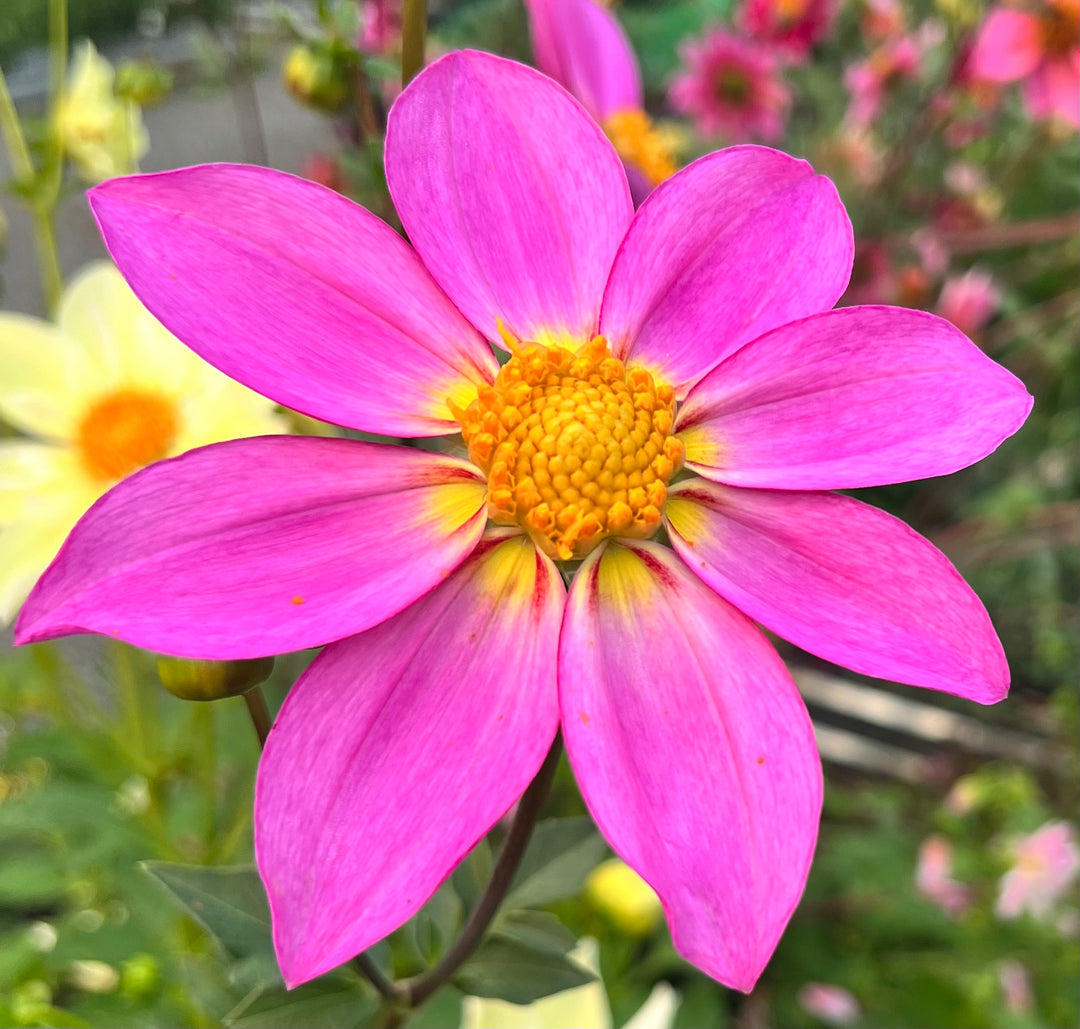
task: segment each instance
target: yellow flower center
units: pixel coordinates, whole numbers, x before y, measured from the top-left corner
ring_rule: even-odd
[[[484,386],[466,410],[452,405],[471,459],[488,477],[488,515],[497,524],[520,525],[546,555],[559,560],[581,559],[607,536],[650,537],[659,527],[668,483],[683,461],[683,444],[670,435],[676,410],[673,387],[656,381],[644,368],[629,368],[610,354],[605,338],[598,336],[575,353],[562,347],[511,343],[512,355],[491,386]]]
[[[1066,55],[1080,44],[1080,5],[1074,0],[1051,0],[1047,8],[1046,14],[1041,22],[1043,49],[1048,55],[1055,56]]]
[[[671,152],[671,148],[667,134],[657,129],[647,114],[639,109],[624,109],[613,114],[604,121],[603,129],[623,160],[638,167],[654,187],[677,171]]]
[[[790,26],[802,19],[806,13],[808,6],[808,0],[777,0],[774,9],[780,24],[784,26]]]
[[[89,410],[78,427],[77,443],[84,465],[93,477],[102,480],[119,480],[134,471],[163,457],[168,453],[178,428],[177,412],[173,402],[155,393],[136,389],[123,389],[98,400]]]

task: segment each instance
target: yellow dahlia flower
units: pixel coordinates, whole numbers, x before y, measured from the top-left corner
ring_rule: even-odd
[[[22,314],[0,313],[0,418],[33,438],[0,438],[0,624],[9,621],[78,518],[98,497],[125,476],[146,464],[211,442],[284,431],[284,422],[272,412],[275,404],[232,381],[191,352],[148,313],[111,263],[99,262],[86,267],[71,284],[61,301],[56,325]]]

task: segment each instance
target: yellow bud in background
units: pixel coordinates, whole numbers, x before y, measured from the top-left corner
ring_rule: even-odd
[[[92,43],[85,41],[77,50],[69,72],[67,86],[54,111],[54,125],[60,145],[83,179],[94,182],[137,171],[138,161],[145,153],[149,145],[138,105],[129,99],[118,97],[114,91],[114,74],[112,66],[98,54]]]
[[[638,937],[646,935],[657,925],[663,915],[662,906],[655,892],[642,878],[620,859],[613,858],[597,866],[589,876],[585,886],[585,895],[592,905],[627,935]]]
[[[286,88],[297,100],[329,112],[337,110],[348,97],[348,86],[342,70],[329,52],[302,44],[295,47],[287,57],[283,67],[283,78]]]
[[[266,680],[272,672],[275,660],[271,657],[256,659],[219,662],[168,657],[160,657],[157,663],[158,676],[163,686],[171,693],[181,699],[193,701],[211,701],[244,694]]]

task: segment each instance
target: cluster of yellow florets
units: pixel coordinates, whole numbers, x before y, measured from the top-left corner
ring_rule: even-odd
[[[487,474],[489,490],[488,516],[498,524],[520,524],[547,555],[560,560],[580,559],[610,534],[647,538],[658,528],[669,481],[683,462],[683,444],[670,435],[675,415],[675,393],[669,385],[656,383],[647,370],[627,367],[611,355],[604,337],[597,336],[578,351],[532,343],[517,346],[491,387],[484,386],[467,409],[456,411],[471,460]]]

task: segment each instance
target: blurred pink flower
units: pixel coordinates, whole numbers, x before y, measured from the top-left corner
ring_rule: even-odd
[[[955,918],[969,907],[972,899],[970,887],[951,878],[953,859],[953,850],[951,844],[941,836],[934,835],[925,839],[919,849],[916,870],[916,887],[919,893],[951,917]]]
[[[849,66],[843,78],[851,96],[845,120],[855,127],[864,128],[870,125],[877,116],[884,102],[887,91],[900,82],[917,78],[921,71],[922,45],[916,34],[909,34],[884,42],[863,61]]]
[[[1032,991],[1030,975],[1025,966],[1015,959],[1006,959],[999,962],[997,970],[1005,1008],[1012,1015],[1030,1015],[1034,1007],[1034,999]]]
[[[833,1026],[848,1026],[854,1024],[861,1016],[861,1009],[855,997],[850,991],[838,986],[824,983],[811,982],[805,984],[798,990],[796,998],[801,1007],[808,1013],[820,1021]]]
[[[1012,847],[1013,865],[1002,878],[995,910],[999,918],[1012,919],[1026,912],[1037,918],[1046,918],[1080,871],[1080,851],[1074,826],[1064,821],[1050,821],[1033,833],[1016,841]]]
[[[305,178],[338,192],[343,192],[345,184],[340,164],[334,158],[322,153],[313,153],[306,158],[301,168],[300,174]]]
[[[361,0],[359,7],[360,28],[357,43],[360,50],[366,53],[385,55],[394,55],[400,51],[401,39],[401,0]]]
[[[991,9],[980,29],[970,59],[970,75],[992,83],[1020,82],[1025,103],[1032,116],[1037,119],[1060,118],[1074,128],[1080,128],[1080,0],[1044,0],[1036,11],[1000,6]]]
[[[777,56],[770,50],[715,27],[701,38],[684,43],[679,50],[686,69],[672,81],[668,96],[673,108],[693,118],[699,130],[707,136],[721,135],[730,141],[737,142],[751,139],[776,140],[783,134],[787,112],[791,102],[791,95],[783,80]]]
[[[778,56],[797,62],[805,60],[816,43],[823,39],[830,29],[837,13],[837,0],[743,0],[736,14],[736,24],[743,34],[756,42],[772,47]]]
[[[965,334],[972,335],[989,321],[1000,303],[1000,294],[990,274],[977,268],[973,268],[961,275],[947,278],[942,288],[936,308],[937,313],[951,322]]]
[[[949,473],[983,458],[1025,421],[1032,402],[1022,383],[939,317],[899,308],[833,308],[851,274],[852,228],[834,186],[804,162],[761,146],[736,147],[703,156],[654,190],[636,213],[618,155],[579,103],[546,75],[489,54],[463,50],[440,59],[413,79],[388,114],[386,181],[408,241],[368,211],[313,183],[265,168],[219,164],[109,181],[90,196],[111,255],[151,311],[202,357],[286,406],[366,433],[427,438],[459,433],[458,455],[347,438],[263,437],[203,448],[137,472],[102,498],[75,528],[21,610],[15,636],[22,644],[87,631],[188,658],[233,659],[325,646],[289,693],[266,743],[256,783],[255,850],[272,912],[276,955],[290,987],[336,967],[408,921],[533,780],[560,729],[587,808],[613,848],[660,896],[677,950],[719,981],[749,991],[772,954],[805,886],[820,819],[823,776],[808,713],[789,674],[755,621],[817,655],[867,674],[995,703],[1008,693],[1008,664],[985,609],[943,554],[898,520],[839,491]]]
[[[630,42],[614,14],[594,0],[525,0],[537,68],[564,86],[604,129],[623,161],[636,205],[641,203],[650,190],[676,172],[669,139],[654,126],[645,109],[640,70]]]

